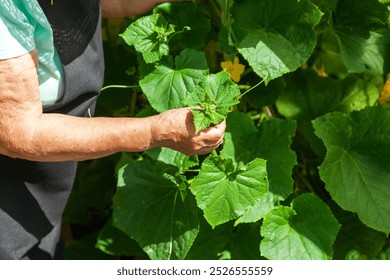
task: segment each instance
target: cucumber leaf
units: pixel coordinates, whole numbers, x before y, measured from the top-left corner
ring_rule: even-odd
[[[192,92],[203,77],[208,74],[208,69],[206,57],[202,52],[192,49],[184,49],[179,55],[175,57],[174,63],[169,61],[158,64],[149,72],[144,74],[143,78],[140,81],[140,85],[152,107],[158,112],[163,112],[170,109],[182,107],[185,100],[190,92]]]
[[[336,239],[340,226],[337,220],[333,215],[328,206],[319,198],[312,194],[303,194],[294,199],[291,204],[291,207],[281,206],[268,213],[264,219],[261,229],[261,234],[264,238],[261,243],[260,250],[262,255],[269,259],[282,260],[328,260],[332,258],[333,251],[332,246]]]
[[[159,14],[153,14],[148,16],[142,17],[137,20],[128,27],[123,34],[120,35],[128,45],[133,46],[137,51],[141,53],[146,63],[153,63],[159,61],[161,58],[169,53],[168,37],[175,32],[173,24],[168,24],[163,16]]]
[[[192,111],[194,116],[194,124],[197,132],[219,123],[226,119],[229,112],[231,112],[234,105],[239,103],[238,96],[240,93],[239,86],[232,81],[229,74],[225,71],[222,71],[216,74],[211,74],[204,77],[195,88],[193,92],[189,95],[185,101],[186,106],[200,106],[199,110],[195,107]]]
[[[171,173],[165,173],[175,169],[166,164],[166,168],[162,168],[163,163],[159,162],[158,168],[154,167],[155,163],[152,160],[147,159],[135,162],[120,169],[118,176],[118,189],[114,198],[113,225],[128,235],[138,243],[148,255],[152,259],[184,259],[197,235],[199,230],[199,224],[196,205],[192,195],[187,190],[187,184],[184,178]]]
[[[386,5],[381,3],[377,0],[367,0],[363,1],[357,0],[338,0],[330,25],[338,39],[342,58],[345,64],[350,72],[359,73],[369,71],[373,74],[385,74],[390,72],[390,65],[389,61],[390,51],[390,31],[388,21],[390,12]]]
[[[239,167],[234,163],[232,159],[225,159],[215,156],[209,156],[203,163],[199,174],[193,181],[190,188],[196,198],[198,207],[204,211],[204,215],[206,219],[212,227],[216,226],[237,218],[244,214],[246,210],[254,205],[257,200],[265,196],[268,190],[269,184],[266,169],[266,161],[262,159],[256,159],[244,166]]]
[[[390,190],[389,186],[390,178],[390,166],[389,162],[390,154],[390,116],[382,107],[369,107],[364,110],[353,112],[349,115],[337,112],[320,117],[313,121],[316,135],[322,139],[327,149],[327,154],[325,160],[319,168],[320,175],[333,199],[345,210],[357,213],[363,223],[372,228],[385,233],[390,233]]]
[[[232,26],[234,45],[248,62],[256,74],[263,78],[267,82],[299,68],[303,63],[307,61],[313,51],[316,44],[316,36],[314,28],[319,22],[322,16],[321,11],[313,4],[307,0],[250,0],[237,2],[232,8],[234,22]]]
[[[232,158],[238,165],[247,164],[256,158],[262,158],[267,160],[267,171],[269,182],[269,190],[266,196],[258,200],[255,205],[248,210],[237,222],[256,222],[265,216],[265,214],[276,206],[278,202],[287,198],[292,193],[294,181],[291,175],[293,168],[296,163],[296,155],[291,149],[292,138],[295,134],[296,126],[296,122],[291,120],[274,119],[261,123],[260,127],[256,128],[251,118],[243,113],[234,112],[228,115],[227,124],[227,130],[225,134],[225,141],[221,156],[228,158]]]

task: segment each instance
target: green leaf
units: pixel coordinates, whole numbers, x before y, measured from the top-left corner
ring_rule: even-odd
[[[170,109],[182,107],[184,99],[186,99],[187,95],[195,89],[195,87],[199,82],[208,72],[208,67],[206,57],[202,52],[191,49],[184,49],[175,59],[175,65],[168,63],[158,65],[149,73],[144,76],[140,81],[140,85],[152,107],[159,112],[163,112]]]
[[[233,0],[217,0],[217,2],[221,8],[222,13],[224,17],[224,24],[226,21],[230,21],[231,16],[230,11],[235,1]]]
[[[226,223],[213,228],[210,225],[203,217],[199,217],[200,221],[200,230],[198,235],[186,258],[186,259],[191,260],[217,260],[219,255],[224,249],[226,245],[232,237],[232,232],[234,228],[232,223]]]
[[[205,46],[206,39],[211,29],[211,23],[209,18],[205,16],[200,7],[194,3],[190,2],[178,2],[174,3],[164,3],[156,7],[154,11],[162,14],[167,20],[175,25],[176,30],[184,30],[184,32],[178,33],[171,37],[170,44],[171,48],[183,49],[187,48],[200,49]],[[186,26],[190,28],[190,30],[186,30]]]
[[[76,240],[72,240],[65,244],[64,253],[64,259],[69,260],[116,260],[113,256],[106,254],[96,248],[96,244],[98,232],[93,232],[93,233],[85,235],[80,239]]]
[[[276,104],[279,112],[285,117],[301,121],[311,121],[316,118],[332,111],[350,112],[356,110],[360,110],[368,106],[374,105],[377,101],[379,94],[379,88],[381,85],[376,77],[366,80],[355,75],[350,75],[343,79],[335,79],[331,77],[319,77],[316,72],[310,70],[305,71],[298,71],[285,78],[286,86]]]
[[[338,210],[335,214],[342,226],[333,247],[334,249],[334,259],[345,259],[349,251],[355,251],[362,255],[366,255],[368,259],[372,259],[377,256],[384,245],[386,240],[386,235],[382,233],[367,227],[360,221],[355,213]]]
[[[221,153],[221,156],[234,159],[237,164],[246,164],[258,157],[267,160],[267,170],[269,181],[269,191],[266,196],[262,198],[239,219],[238,222],[254,222],[260,220],[270,210],[274,208],[276,203],[286,198],[292,193],[293,181],[291,174],[293,168],[296,163],[296,154],[290,149],[291,139],[295,134],[296,125],[295,121],[289,120],[274,119],[261,123],[258,130],[254,125],[250,117],[242,113],[234,112],[229,115],[227,122],[227,130],[225,134],[225,141],[224,148]]]
[[[200,231],[186,259],[191,260],[216,260],[226,257],[223,255],[230,255],[230,259],[237,260],[253,260],[260,259],[259,245],[262,237],[259,235],[260,227],[259,223],[242,224],[235,227],[232,222],[225,223],[214,228],[212,228],[204,218],[200,216],[201,222]]]
[[[367,256],[363,254],[362,255],[359,251],[355,250],[353,250],[349,251],[346,255],[346,258],[344,259],[349,260],[366,260],[367,258]]]
[[[228,113],[232,111],[232,106],[239,103],[238,98],[240,91],[237,84],[232,81],[229,74],[225,71],[222,71],[216,74],[212,74],[204,77],[185,101],[186,106],[200,106],[202,109],[194,109],[192,110],[194,117],[194,124],[197,132],[207,128],[214,124],[220,123],[226,119]]]
[[[291,207],[282,206],[269,212],[264,219],[261,229],[261,234],[264,238],[261,243],[260,248],[261,254],[269,259],[284,260],[327,260],[332,258],[332,246],[338,233],[340,226],[338,222],[326,204],[316,196],[311,194],[303,194],[292,201]]]
[[[390,247],[389,247],[379,254],[379,259],[382,260],[390,260]]]
[[[276,208],[279,202],[283,200],[282,197],[276,194],[271,191],[269,191],[265,196],[257,200],[254,205],[250,208],[246,210],[244,214],[236,220],[235,224],[236,226],[240,224],[247,223],[253,223],[258,221],[262,219],[267,213]]]
[[[361,111],[353,112],[349,115],[336,112],[320,117],[313,122],[316,134],[323,140],[328,152],[325,160],[319,168],[321,179],[326,183],[326,188],[334,199],[343,209],[357,213],[362,222],[374,229],[386,233],[390,233],[390,190],[389,186],[390,176],[390,118],[389,114],[380,107],[369,107]]]
[[[151,259],[184,259],[199,231],[199,223],[197,217],[197,211],[195,202],[192,196],[188,193],[184,180],[176,180],[182,183],[180,184],[173,182],[174,180],[167,179],[167,174],[162,174],[155,171],[153,161],[147,159],[136,162],[121,169],[118,175],[118,189],[114,198],[113,223],[119,229],[127,234],[139,244]]]
[[[332,111],[350,112],[356,110],[360,110],[368,106],[374,105],[377,101],[379,94],[379,88],[383,82],[383,78],[379,77],[372,77],[364,79],[355,75],[350,75],[343,79],[337,79],[330,77],[319,77],[316,72],[309,70],[304,71],[297,71],[285,77],[286,86],[276,103],[278,110],[284,117],[297,120],[303,134],[310,144],[311,148],[324,159],[325,153],[325,148],[321,140],[315,136],[313,127],[311,121],[316,118]]]
[[[173,25],[168,24],[162,15],[158,14],[154,14],[148,16],[142,17],[137,20],[128,27],[123,34],[119,34],[129,46],[133,45],[136,50],[142,54],[146,63],[153,63],[159,61],[163,56],[168,55],[169,52],[168,37],[174,33]]]
[[[329,23],[338,38],[341,52],[342,58],[347,67],[350,72],[360,73],[368,70],[373,74],[385,74],[390,72],[390,65],[389,61],[390,51],[390,32],[388,24],[389,12],[388,8],[377,0],[367,0],[363,1],[357,0],[339,0],[333,15],[333,20]]]
[[[238,168],[231,159],[224,159],[214,156],[209,156],[203,163],[199,174],[192,183],[190,189],[196,197],[198,207],[202,209],[206,220],[214,227],[239,217],[244,214],[247,209],[254,205],[255,202],[266,194],[268,190],[268,182],[266,168],[266,161],[262,159],[255,159],[246,165]]]
[[[327,27],[326,29],[322,30],[322,32],[318,34],[317,46],[312,56],[313,59],[310,63],[311,65],[321,71],[325,74],[329,76],[342,78],[348,75],[348,70],[343,61],[340,52],[340,48],[337,37],[331,29]],[[327,11],[334,10],[334,8],[328,8]]]
[[[231,13],[231,9],[234,4],[234,0],[217,0],[218,3],[221,9],[222,21],[221,20],[222,25],[218,36],[219,42],[221,48],[229,53],[235,53],[238,51],[234,49],[233,50],[232,30],[231,28],[234,21],[234,20]]]
[[[127,235],[112,225],[112,220],[110,220],[102,229],[99,234],[97,240],[96,247],[106,254],[120,257],[123,256],[136,257],[134,256],[141,257],[146,257],[145,254],[138,244]]]
[[[259,223],[249,223],[247,224],[242,224],[235,227],[230,240],[226,247],[226,250],[229,251],[233,260],[257,260],[261,259],[259,249],[259,245],[261,241],[261,236],[259,235],[260,227]]]
[[[189,157],[180,152],[167,148],[152,148],[154,149],[147,150],[146,153],[149,157],[156,161],[162,162],[166,164],[174,166],[178,168],[180,173],[183,173],[188,170],[192,167],[199,165],[199,161],[197,156],[193,156]]]
[[[286,73],[294,71],[308,60],[316,44],[316,35],[313,29],[320,21],[322,14],[320,10],[309,1],[305,0],[300,1],[296,0],[250,0],[238,2],[233,6],[232,10],[234,21],[232,27],[234,34],[235,46],[248,62],[255,72],[267,82],[281,76]]]

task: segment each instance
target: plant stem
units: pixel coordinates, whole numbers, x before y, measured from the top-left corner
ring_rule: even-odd
[[[267,114],[267,116],[270,118],[268,119],[272,119],[274,116],[274,114],[272,108],[269,106],[265,106],[264,109]]]
[[[177,35],[183,33],[187,31],[189,31],[192,29],[188,26],[184,26],[183,29],[174,33],[168,38],[167,43],[169,43],[172,38]]]
[[[141,88],[137,85],[109,85],[107,86],[106,86],[102,88],[101,87],[101,92],[107,89],[114,88],[126,89],[135,88]]]
[[[266,77],[263,79],[257,84],[253,86],[240,95],[239,94],[238,99],[240,99],[246,94],[252,90],[259,86],[264,82],[267,77]]]
[[[190,170],[186,170],[186,172],[192,172],[199,173],[200,171],[200,169],[188,169]]]

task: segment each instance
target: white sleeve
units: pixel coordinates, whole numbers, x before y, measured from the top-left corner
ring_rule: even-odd
[[[32,26],[25,15],[15,6],[11,6],[14,1],[0,1],[0,59],[6,59],[16,57],[25,54],[29,52],[35,48],[34,35],[34,26]]]

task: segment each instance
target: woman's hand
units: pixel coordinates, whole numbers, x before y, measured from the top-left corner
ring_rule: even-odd
[[[167,147],[178,151],[188,155],[201,154],[205,154],[209,153],[223,143],[223,139],[226,126],[225,121],[209,128],[201,131],[196,134],[196,130],[193,123],[193,116],[190,108],[177,109],[169,110],[159,115],[151,117],[152,118],[151,123],[151,147]]]

